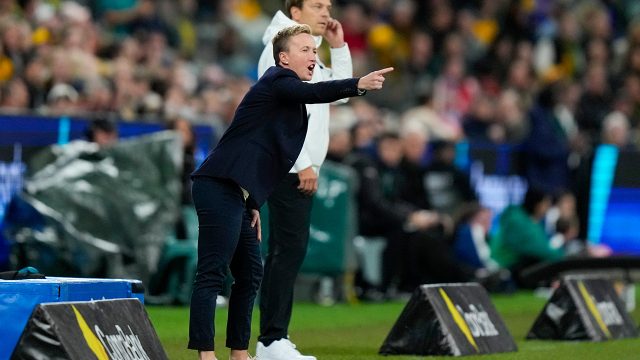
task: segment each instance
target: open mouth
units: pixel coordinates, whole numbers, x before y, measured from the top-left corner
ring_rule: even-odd
[[[314,70],[315,66],[315,64],[312,64],[308,66],[308,70],[312,72]]]

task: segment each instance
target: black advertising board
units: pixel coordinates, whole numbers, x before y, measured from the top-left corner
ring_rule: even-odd
[[[563,279],[561,285],[554,293],[537,318],[528,334],[527,339],[581,340],[600,341],[633,337],[638,337],[638,331],[632,318],[626,311],[624,305],[616,292],[611,279],[575,276],[568,276]]]
[[[384,355],[401,354],[424,355],[450,355],[457,356],[517,351],[517,347],[511,335],[491,302],[485,289],[477,283],[465,283],[463,284],[443,284],[423,285],[417,288],[384,342],[379,352]]]
[[[115,300],[39,304],[35,309],[10,359],[46,359],[51,358],[62,359],[135,360],[145,360],[168,359],[141,303],[136,299],[119,299]]]

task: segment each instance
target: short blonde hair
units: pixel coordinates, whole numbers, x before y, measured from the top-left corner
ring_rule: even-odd
[[[279,63],[279,56],[280,52],[285,52],[289,51],[289,40],[290,38],[303,33],[311,34],[311,29],[309,25],[303,24],[297,24],[285,28],[279,31],[275,36],[272,41],[273,47],[273,56],[275,61],[275,65]]]

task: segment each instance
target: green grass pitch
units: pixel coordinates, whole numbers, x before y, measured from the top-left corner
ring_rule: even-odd
[[[290,330],[291,338],[303,352],[317,356],[319,360],[408,360],[425,358],[414,356],[382,356],[377,354],[378,349],[404,307],[404,303],[395,302],[382,304],[359,304],[355,305],[341,304],[329,307],[305,303],[296,303]],[[530,292],[520,292],[513,295],[493,295],[492,300],[518,345],[519,352],[479,356],[478,359],[511,359],[552,360],[575,359],[583,360],[592,359],[640,359],[640,338],[595,343],[591,342],[527,341],[524,338],[534,320],[545,304],[546,300],[536,297]],[[188,329],[188,307],[170,307],[148,306],[147,310],[154,327],[169,358],[173,360],[196,359],[196,352],[186,349]],[[216,343],[218,359],[228,359],[228,349],[224,348],[227,311],[223,308],[216,311]],[[254,353],[257,333],[259,312],[257,307],[254,311],[250,352]],[[632,316],[637,325],[640,321],[640,308],[637,307]],[[431,359],[445,359],[450,357],[427,357]]]

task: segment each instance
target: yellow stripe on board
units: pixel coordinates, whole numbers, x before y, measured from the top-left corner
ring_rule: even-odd
[[[440,294],[444,300],[452,316],[454,321],[460,329],[467,339],[477,352],[479,351],[478,347],[472,334],[466,322],[444,290],[441,287],[439,290]]]
[[[596,306],[593,300],[587,290],[582,281],[578,281],[578,287],[583,298],[586,304],[588,309],[604,333],[607,338],[611,338],[610,332],[607,326],[604,322],[601,315]]]
[[[109,360],[108,356],[105,349],[102,344],[96,336],[91,330],[83,317],[77,309],[72,305],[78,324],[87,343],[92,352],[97,356],[97,360]]]

